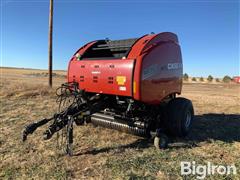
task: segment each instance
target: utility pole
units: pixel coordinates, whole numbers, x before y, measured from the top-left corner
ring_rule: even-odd
[[[49,86],[52,87],[52,37],[53,21],[53,0],[50,0],[49,11],[49,33],[48,46],[49,62],[48,75],[49,73]]]

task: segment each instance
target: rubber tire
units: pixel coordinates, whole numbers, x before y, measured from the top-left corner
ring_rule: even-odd
[[[169,141],[167,136],[163,134],[159,136],[155,136],[154,139],[154,146],[155,146],[157,150],[164,149],[166,149],[168,147],[168,143]]]
[[[193,106],[191,101],[185,98],[179,97],[180,98],[175,98],[170,101],[167,106],[167,129],[170,134],[170,135],[178,137],[185,137],[190,131],[192,126],[192,122],[194,118],[194,111]],[[188,112],[189,114],[190,112],[189,117],[191,117],[190,121],[189,126],[186,127],[187,115]]]

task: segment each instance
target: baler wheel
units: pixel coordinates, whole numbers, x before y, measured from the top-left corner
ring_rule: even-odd
[[[164,149],[166,149],[168,147],[168,143],[169,139],[168,138],[165,134],[160,134],[162,135],[155,136],[154,141],[154,146],[155,146],[157,150]]]
[[[175,98],[169,102],[168,106],[167,107],[167,128],[170,134],[174,136],[180,137],[184,137],[189,133],[191,129],[192,123],[194,116],[194,111],[193,106],[191,101],[185,98],[179,97],[181,98]]]

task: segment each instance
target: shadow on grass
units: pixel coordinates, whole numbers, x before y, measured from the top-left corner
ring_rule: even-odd
[[[192,148],[198,146],[198,143],[203,142],[209,142],[213,141],[218,140],[222,141],[226,143],[240,142],[240,114],[204,114],[202,115],[196,115],[193,124],[193,128],[191,132],[185,139],[175,138],[171,139],[171,141],[169,145],[169,149],[188,148]],[[101,153],[105,153],[111,151],[123,152],[127,148],[134,148],[141,149],[148,148],[153,146],[153,139],[143,139],[141,138],[129,144],[112,147],[106,147],[99,149],[94,149],[76,153],[75,156],[86,154],[90,154],[95,155]]]
[[[88,154],[95,155],[101,153],[106,153],[112,151],[117,151],[115,152],[120,153],[124,151],[125,149],[130,148],[142,149],[147,148],[151,146],[152,146],[152,142],[148,139],[144,139],[143,138],[139,139],[129,144],[117,146],[111,147],[106,147],[99,149],[94,149],[88,150],[84,152],[81,151],[76,153],[76,154],[73,155],[76,156],[84,155]]]
[[[227,143],[231,143],[235,141],[240,142],[240,114],[213,114],[209,113],[211,114],[195,115],[195,120],[193,124],[193,128],[191,132],[186,139],[187,140],[192,140],[198,142],[208,141],[212,139],[213,140],[219,140]]]

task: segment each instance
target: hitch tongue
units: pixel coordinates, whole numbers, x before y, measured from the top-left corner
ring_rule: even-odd
[[[85,91],[83,90],[78,91],[78,84],[74,83],[63,84],[60,88],[60,92],[57,95],[59,99],[56,101],[59,102],[59,107],[63,106],[68,99],[69,98],[75,98],[68,102],[72,102],[68,107],[64,107],[61,112],[54,114],[54,116],[49,119],[43,119],[39,121],[30,124],[25,127],[23,131],[22,137],[22,141],[26,141],[28,135],[33,133],[37,128],[43,125],[48,123],[49,121],[53,120],[52,124],[49,125],[48,129],[44,132],[43,137],[44,140],[48,140],[57,132],[61,130],[66,127],[67,132],[66,133],[67,148],[66,149],[67,154],[71,156],[73,153],[73,147],[72,149],[73,141],[73,124],[74,122],[78,125],[84,124],[85,118],[90,116],[90,115],[99,111],[105,108],[106,104],[107,97],[102,96],[98,94],[91,97],[86,96]],[[77,120],[80,119],[80,121]]]
[[[54,118],[50,118],[48,119],[45,118],[41,120],[30,124],[25,127],[22,134],[22,140],[23,142],[27,140],[27,136],[30,134],[31,134],[39,127],[45,124],[46,124]]]

